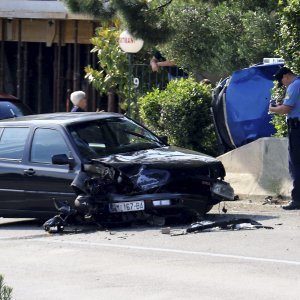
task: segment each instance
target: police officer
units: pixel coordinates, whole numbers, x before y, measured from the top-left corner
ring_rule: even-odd
[[[283,114],[287,115],[288,132],[289,148],[289,171],[293,181],[293,188],[291,194],[292,199],[289,204],[283,207],[283,209],[290,210],[300,209],[300,76],[295,75],[289,68],[282,67],[273,75],[278,82],[279,87],[283,85],[287,88],[285,97],[282,105],[270,105],[269,111],[273,113],[279,114]]]

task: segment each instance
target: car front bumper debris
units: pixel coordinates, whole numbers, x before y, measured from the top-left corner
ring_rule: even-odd
[[[205,214],[213,205],[223,201],[234,201],[234,192],[231,186],[220,178],[212,177],[208,171],[206,176],[202,170],[200,175],[195,176],[195,183],[190,183],[189,178],[184,181],[172,181],[171,173],[167,170],[163,170],[147,169],[143,166],[130,176],[127,175],[119,169],[109,164],[97,161],[83,166],[83,170],[79,173],[71,184],[77,195],[73,206],[69,208],[67,203],[56,204],[60,213],[60,218],[55,218],[46,224],[48,229],[54,225],[61,229],[67,222],[68,217],[76,215],[82,217],[83,220],[94,220],[100,223],[119,222],[131,220],[145,220],[150,216],[167,217],[182,214],[189,214],[193,213],[195,219],[200,215]],[[57,224],[59,220],[63,220],[61,224]],[[215,175],[219,172],[214,171]],[[182,192],[176,192],[177,189]]]

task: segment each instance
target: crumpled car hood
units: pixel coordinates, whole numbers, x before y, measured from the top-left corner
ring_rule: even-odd
[[[121,171],[127,176],[139,190],[145,191],[168,186],[168,190],[177,191],[176,184],[180,185],[179,192],[185,186],[191,191],[199,185],[199,180],[204,177],[216,178],[225,176],[225,171],[222,163],[214,158],[204,154],[189,150],[171,146],[156,149],[152,149],[113,155],[98,159],[96,160],[118,168]],[[169,186],[172,182],[172,188]]]
[[[99,161],[104,162],[110,164],[138,164],[165,165],[163,166],[172,165],[176,165],[180,164],[180,166],[186,165],[201,166],[213,162],[218,162],[215,158],[198,152],[177,147],[170,146],[156,149],[152,149],[126,153],[113,155],[98,159]]]

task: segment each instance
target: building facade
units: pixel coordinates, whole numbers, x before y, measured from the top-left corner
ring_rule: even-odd
[[[98,108],[105,108],[106,103],[102,103],[98,93],[92,88],[84,78],[84,67],[88,65],[97,66],[97,56],[91,53],[92,46],[90,40],[100,23],[87,16],[69,13],[62,1],[36,0],[0,0],[0,91],[15,95],[26,103],[37,113],[64,111],[70,111],[69,95],[72,91],[80,89],[86,91],[89,99],[89,111]]]

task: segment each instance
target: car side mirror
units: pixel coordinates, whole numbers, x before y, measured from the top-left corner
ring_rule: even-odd
[[[52,164],[57,165],[69,165],[69,166],[71,169],[74,165],[74,160],[73,158],[69,158],[66,154],[56,154],[58,155],[53,155],[52,158]]]
[[[159,136],[160,140],[164,142],[166,144],[168,144],[168,136]]]

